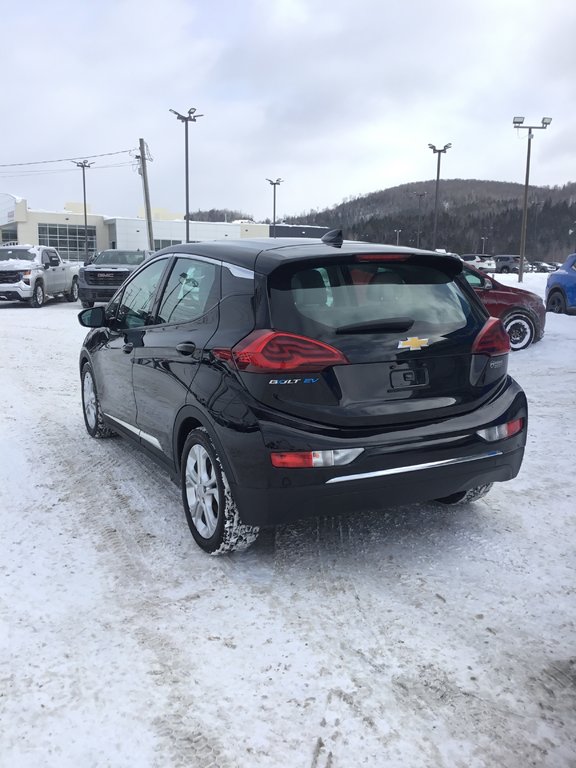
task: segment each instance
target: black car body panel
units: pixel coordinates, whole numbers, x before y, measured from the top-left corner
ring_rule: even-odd
[[[458,258],[429,252],[345,241],[341,248],[315,241],[278,240],[186,244],[165,249],[137,269],[100,314],[80,313],[85,325],[103,323],[88,334],[80,355],[80,366],[91,363],[105,423],[143,447],[178,477],[183,445],[190,431],[200,426],[208,432],[223,466],[242,520],[251,525],[270,525],[300,517],[344,510],[352,511],[439,498],[483,484],[511,479],[520,469],[526,437],[527,405],[523,390],[507,375],[507,349],[477,347],[489,328],[500,333],[461,273],[462,265]],[[343,465],[287,468],[272,465],[273,453],[351,451],[358,455]],[[299,369],[285,372],[282,361],[260,370],[259,355],[275,354],[278,337],[286,337],[302,357]],[[521,419],[521,429],[506,439],[484,439],[484,431]],[[308,348],[333,356],[316,370]],[[310,271],[317,285],[304,285],[303,274]],[[401,315],[392,307],[394,300],[406,311]],[[370,305],[370,290],[377,298]]]

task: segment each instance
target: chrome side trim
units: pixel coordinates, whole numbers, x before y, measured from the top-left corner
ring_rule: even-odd
[[[371,472],[331,478],[325,482],[327,484],[366,479],[418,471],[438,467],[454,465],[494,457],[502,454],[502,451],[492,451],[480,455],[450,459],[414,465],[405,466]]]
[[[224,262],[222,262],[222,266],[226,268],[236,277],[247,279],[254,279],[254,272],[246,268]]]
[[[159,450],[163,452],[160,442],[154,437],[146,433],[134,426],[120,419],[113,417],[108,414],[104,414],[106,418],[117,423],[127,430],[133,433],[140,438],[146,441]]]

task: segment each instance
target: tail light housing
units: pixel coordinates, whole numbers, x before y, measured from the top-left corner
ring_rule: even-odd
[[[259,330],[251,333],[231,349],[216,348],[212,350],[214,357],[224,361],[232,361],[240,371],[261,373],[282,372],[319,372],[330,366],[349,364],[347,357],[337,349],[317,340],[295,334],[270,330]]]
[[[472,354],[478,354],[490,356],[491,357],[510,353],[510,342],[509,337],[502,323],[498,318],[490,317],[486,322],[474,342],[471,350]]]
[[[322,467],[343,466],[349,464],[357,458],[364,450],[363,448],[358,448],[354,449],[343,449],[316,451],[272,452],[270,455],[272,465],[277,468],[307,468]]]
[[[477,431],[477,434],[483,439],[488,442],[492,442],[511,437],[520,432],[524,427],[524,418],[518,418],[500,425],[490,427]]]

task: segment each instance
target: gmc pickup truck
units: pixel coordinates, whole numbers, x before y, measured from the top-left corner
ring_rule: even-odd
[[[63,261],[55,249],[45,246],[17,245],[0,247],[0,300],[29,302],[32,307],[41,307],[49,297],[65,297],[70,303],[78,300],[78,280],[79,264]]]

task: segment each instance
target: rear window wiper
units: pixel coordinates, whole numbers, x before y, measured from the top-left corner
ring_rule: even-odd
[[[392,318],[379,320],[373,320],[342,326],[335,329],[335,334],[362,333],[368,333],[373,331],[390,332],[404,332],[409,330],[414,323],[414,319],[407,317],[396,317]]]

